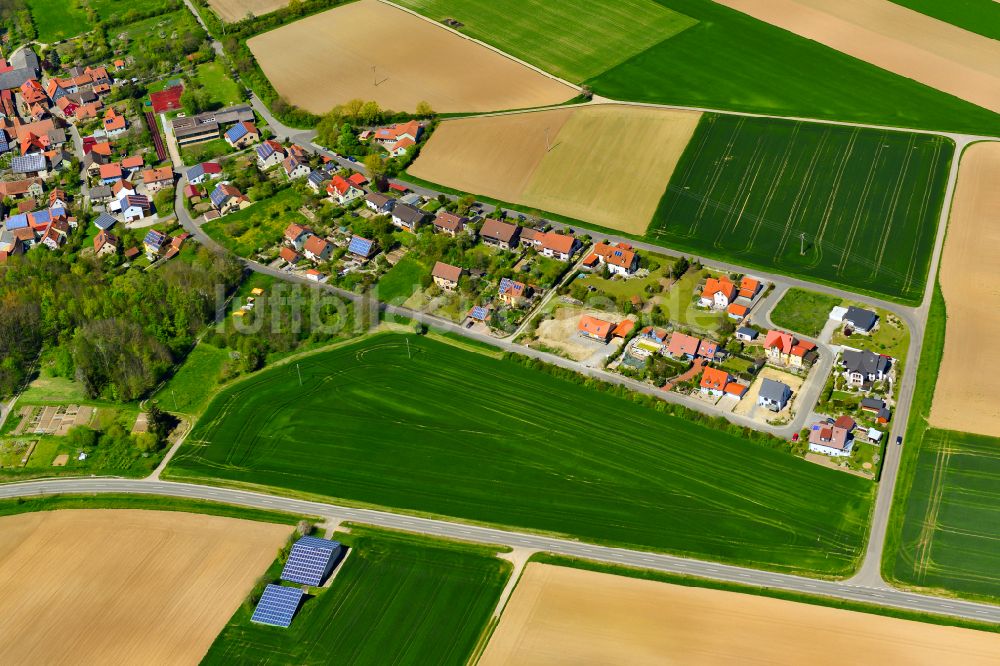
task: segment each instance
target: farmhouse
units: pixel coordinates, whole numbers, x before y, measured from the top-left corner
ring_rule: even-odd
[[[763,377],[759,392],[757,404],[766,408],[773,412],[779,412],[784,409],[791,397],[792,393],[791,388],[784,383]]]
[[[700,306],[720,310],[725,310],[735,298],[737,293],[736,287],[729,278],[723,275],[717,278],[711,277],[707,279],[699,301]]]
[[[857,332],[866,333],[870,333],[877,325],[879,319],[877,314],[871,311],[853,306],[849,306],[842,319],[843,323]]]
[[[531,298],[533,291],[531,287],[523,283],[506,278],[502,278],[498,288],[498,294],[501,300],[509,306],[518,307],[524,304],[527,300]]]
[[[380,215],[390,213],[395,203],[395,199],[389,197],[377,192],[371,192],[365,196],[365,204],[368,209]]]
[[[249,105],[241,105],[216,111],[212,111],[181,118],[175,118],[172,122],[172,128],[178,144],[182,146],[218,138],[221,126],[230,124],[254,121],[254,114]]]
[[[397,227],[407,231],[414,232],[425,217],[425,213],[414,207],[406,204],[398,204],[393,207],[392,214],[392,223]]]
[[[451,265],[439,261],[435,263],[432,272],[432,277],[435,284],[442,289],[449,290],[453,290],[457,288],[461,277],[463,273],[463,269],[459,267]]]
[[[854,440],[852,433],[855,423],[850,417],[842,416],[835,421],[832,425],[824,421],[812,425],[809,432],[808,443],[809,450],[820,454],[838,457],[849,456],[852,451]]]
[[[579,321],[578,326],[578,331],[581,336],[607,343],[612,336],[612,332],[615,327],[614,323],[599,319],[590,315],[583,315]]]
[[[507,249],[513,249],[519,244],[521,228],[517,226],[491,218],[485,221],[480,231],[480,236],[484,243],[491,246]]]
[[[887,377],[891,364],[891,357],[876,354],[866,350],[845,349],[842,354],[841,364],[843,369],[843,375],[849,384],[853,386],[868,388],[874,382],[883,380]]]
[[[256,147],[256,152],[258,167],[262,170],[266,170],[281,163],[287,157],[287,153],[285,149],[279,142],[272,140],[267,140]]]
[[[448,211],[440,209],[433,221],[434,230],[447,234],[453,237],[464,230],[465,223],[469,220],[466,217],[457,215]]]
[[[613,274],[625,276],[635,273],[638,268],[639,261],[637,255],[628,244],[620,243],[612,245],[602,242],[595,245],[592,252],[584,261],[584,266],[593,267],[599,265],[607,265],[609,272]]]

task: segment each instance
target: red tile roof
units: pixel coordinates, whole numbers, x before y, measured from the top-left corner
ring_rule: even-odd
[[[671,336],[668,346],[668,352],[672,355],[697,355],[699,347],[701,342],[698,338],[675,331]]]
[[[705,367],[700,384],[701,388],[707,388],[711,390],[723,391],[729,383],[730,375],[725,371],[717,368]]]
[[[615,324],[611,322],[605,321],[589,315],[583,315],[578,324],[578,331],[584,332],[596,337],[606,339],[610,336],[612,330]]]

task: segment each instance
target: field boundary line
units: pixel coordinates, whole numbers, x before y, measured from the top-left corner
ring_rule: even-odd
[[[434,20],[415,11],[397,4],[388,0],[378,0],[379,2],[405,12],[471,42],[488,49],[520,65],[528,68],[550,79],[576,90],[579,94],[583,89],[578,85],[570,82],[540,68],[501,50],[480,40],[460,32],[438,21]]]

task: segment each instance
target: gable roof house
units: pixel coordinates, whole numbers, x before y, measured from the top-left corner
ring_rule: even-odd
[[[320,169],[310,171],[307,177],[307,184],[317,195],[325,189],[325,185],[330,179],[329,175],[325,170]]]
[[[725,371],[718,368],[706,367],[703,372],[700,384],[700,392],[704,395],[710,395],[716,397],[721,397],[726,390],[726,388],[731,382],[731,376]]]
[[[293,155],[282,161],[282,166],[287,178],[293,180],[309,176],[311,170],[308,163],[300,158]]]
[[[53,222],[47,226],[40,240],[41,244],[46,246],[52,250],[59,249],[65,242],[67,238],[69,228],[67,222],[60,220]]]
[[[506,278],[502,278],[498,288],[498,294],[501,300],[506,304],[513,307],[520,306],[530,298],[533,292],[532,288],[523,283]]]
[[[34,177],[11,181],[0,181],[0,198],[7,198],[18,199],[24,197],[39,199],[43,196],[44,192],[43,179]]]
[[[460,216],[440,208],[433,221],[433,229],[452,236],[454,236],[463,231],[468,218]]]
[[[575,237],[567,234],[561,234],[550,232],[540,232],[535,234],[533,245],[544,256],[554,258],[561,261],[569,261],[575,252],[579,244]]]
[[[313,233],[307,228],[294,223],[285,228],[284,234],[284,238],[296,251],[301,251],[305,242]]]
[[[224,136],[227,143],[235,148],[243,148],[259,141],[260,134],[253,122],[243,121],[235,124],[225,132]]]
[[[377,248],[374,241],[356,235],[351,238],[348,247],[348,252],[354,256],[366,260],[376,253]]]
[[[291,247],[284,246],[279,249],[279,257],[287,263],[293,265],[297,263],[301,260],[301,256]]]
[[[25,155],[14,156],[11,161],[11,169],[14,174],[21,174],[27,176],[33,176],[41,178],[47,178],[49,174],[49,165],[45,155],[40,153],[33,153]]]
[[[723,275],[717,278],[711,277],[707,279],[698,304],[705,307],[722,310],[726,309],[736,297],[737,291],[736,287],[728,277]]]
[[[695,359],[699,354],[699,350],[702,341],[698,338],[675,331],[671,335],[670,341],[667,346],[667,354],[676,358],[680,358]]]
[[[131,222],[145,217],[151,214],[152,210],[152,205],[150,201],[146,196],[138,195],[126,195],[119,200],[120,212],[126,222]]]
[[[508,249],[514,249],[518,244],[520,239],[521,227],[495,219],[489,218],[484,223],[480,231],[480,237],[485,244]]]
[[[637,254],[632,249],[630,245],[621,242],[614,245],[602,242],[595,245],[591,253],[584,261],[584,265],[591,267],[599,265],[606,265],[610,273],[625,276],[635,273],[638,269],[639,259]]]
[[[878,316],[875,312],[853,306],[849,306],[842,319],[843,323],[851,327],[856,331],[863,333],[870,333],[876,326],[878,322]]]
[[[416,232],[417,228],[423,220],[425,216],[425,212],[406,204],[399,204],[393,207],[392,214],[392,223],[399,228],[411,232]]]
[[[257,158],[258,167],[262,170],[266,170],[281,163],[287,156],[287,151],[279,142],[270,139],[261,143],[255,150]]]
[[[189,183],[197,185],[202,183],[207,180],[221,177],[222,170],[221,165],[215,162],[203,162],[188,169],[186,176]]]
[[[884,355],[879,355],[866,350],[845,349],[842,354],[841,363],[843,374],[849,384],[860,387],[869,387],[873,382],[882,381],[887,377],[891,364],[891,358]]]
[[[154,229],[150,229],[144,238],[143,243],[144,248],[147,255],[151,260],[155,257],[169,244],[170,237]]]
[[[390,213],[395,203],[395,199],[389,197],[377,192],[371,192],[365,196],[365,204],[368,209],[378,214],[386,214]]]
[[[810,427],[808,440],[809,450],[821,454],[837,457],[850,456],[854,443],[852,433],[854,425],[853,419],[848,418],[849,424],[841,417],[832,425],[824,421],[815,424]]]
[[[174,183],[174,174],[171,167],[167,166],[159,168],[146,170],[142,175],[143,181],[146,187],[149,192],[155,192],[168,187],[172,187]]]
[[[578,323],[578,332],[581,336],[600,341],[606,343],[610,340],[615,324],[589,315],[583,315]]]
[[[457,288],[461,277],[464,271],[461,267],[450,265],[439,261],[435,263],[432,272],[433,282],[439,287],[446,290],[453,290]]]
[[[303,245],[304,254],[307,258],[316,262],[326,261],[332,253],[333,245],[318,236],[310,235],[305,241]]]
[[[94,239],[94,251],[96,256],[101,257],[110,254],[116,254],[118,247],[118,238],[104,230],[101,230]]]
[[[364,195],[364,192],[346,179],[338,175],[334,175],[327,187],[327,192],[331,199],[335,201],[340,205],[344,205]]]
[[[115,163],[103,164],[99,166],[98,171],[102,184],[111,184],[123,178],[123,171],[121,165],[115,161]]]
[[[103,119],[103,127],[107,136],[116,136],[121,134],[126,131],[128,125],[125,117],[117,113],[112,106],[105,113]]]
[[[209,196],[212,204],[220,214],[225,215],[235,210],[239,210],[248,207],[251,203],[248,198],[241,193],[237,188],[227,183],[219,183]]]
[[[773,380],[764,377],[761,381],[757,404],[766,408],[773,412],[779,412],[784,409],[791,397],[792,393],[791,388],[784,383]]]

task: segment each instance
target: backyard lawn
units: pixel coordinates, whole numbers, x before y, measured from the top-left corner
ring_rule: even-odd
[[[243,102],[244,98],[239,85],[232,79],[224,66],[218,59],[214,61],[200,64],[196,70],[196,79],[208,91],[211,101],[222,106],[231,106]]]
[[[293,188],[286,188],[268,199],[256,202],[246,209],[209,221],[203,225],[204,231],[225,247],[240,256],[247,257],[272,246],[280,241],[284,231],[290,223],[298,223],[308,227],[308,221],[298,211],[303,202],[302,195]]]
[[[212,160],[222,156],[235,152],[234,148],[223,138],[219,138],[179,148],[182,161],[187,165],[193,165]]]

